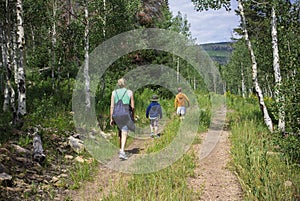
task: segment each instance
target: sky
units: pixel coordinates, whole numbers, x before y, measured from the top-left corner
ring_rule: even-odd
[[[196,43],[199,44],[225,42],[231,41],[230,37],[234,36],[233,29],[238,27],[240,23],[240,17],[235,14],[234,10],[237,9],[237,5],[236,0],[231,0],[231,6],[232,10],[229,12],[222,8],[221,10],[213,10],[198,12],[195,10],[191,0],[168,0],[170,9],[174,16],[176,16],[179,10],[183,16],[187,15],[187,19],[191,26],[190,29],[193,39],[196,39]]]

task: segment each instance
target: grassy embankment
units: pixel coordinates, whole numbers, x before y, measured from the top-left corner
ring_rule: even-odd
[[[299,164],[291,160],[291,157],[284,153],[287,146],[285,145],[288,140],[275,133],[271,134],[264,124],[263,119],[258,107],[256,98],[243,99],[229,94],[228,99],[228,107],[234,111],[228,114],[228,120],[230,124],[232,136],[231,137],[232,146],[231,151],[233,157],[234,169],[236,171],[244,192],[244,200],[264,200],[268,201],[289,200],[298,200],[300,195],[300,183]],[[297,149],[292,150],[296,153]]]

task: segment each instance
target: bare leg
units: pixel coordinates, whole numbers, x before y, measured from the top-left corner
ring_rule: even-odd
[[[125,152],[124,151],[127,138],[127,133],[129,132],[125,131],[122,131],[121,136],[122,136],[121,139],[121,151]]]
[[[150,137],[154,137],[154,133],[153,135],[154,131],[153,120],[150,120]]]
[[[150,123],[150,132],[153,133],[154,132],[154,128]]]
[[[158,133],[158,126],[155,126],[154,129],[154,134],[157,135]]]
[[[122,131],[118,129],[119,143],[120,148],[121,150],[122,137]]]

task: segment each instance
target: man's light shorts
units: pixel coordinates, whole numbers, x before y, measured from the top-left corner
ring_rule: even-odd
[[[186,112],[186,108],[184,107],[178,107],[177,109],[177,113],[176,111],[177,115],[184,116]]]

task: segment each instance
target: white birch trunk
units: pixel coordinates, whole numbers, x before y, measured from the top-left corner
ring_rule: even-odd
[[[7,55],[5,44],[6,46],[6,43],[4,39],[5,38],[5,34],[4,30],[1,29],[0,31],[1,31],[0,35],[1,43],[2,62],[3,67],[6,68],[7,68],[7,60],[6,53]],[[4,112],[8,111],[9,107],[10,99],[9,91],[9,87],[7,81],[7,74],[6,77],[6,82],[4,92],[4,97],[3,110]],[[0,29],[2,27],[1,25]]]
[[[106,36],[106,20],[107,22],[106,15],[106,8],[107,10],[106,5],[106,0],[103,0],[103,8],[104,12],[103,21],[103,36],[105,40]]]
[[[272,16],[271,25],[272,46],[273,52],[273,63],[275,82],[275,92],[274,90],[275,95],[275,99],[279,107],[279,118],[278,127],[279,131],[284,132],[285,130],[285,107],[284,103],[285,99],[282,93],[281,92],[281,77],[279,59],[279,55],[277,37],[277,31],[276,12],[274,7],[273,5],[271,16]]]
[[[90,99],[90,85],[89,68],[89,27],[88,10],[88,0],[85,0],[85,9],[84,7],[85,13],[85,23],[86,21],[85,30],[84,38],[85,42],[85,55],[84,68],[85,86],[85,99],[86,109],[89,110],[91,106]]]
[[[1,37],[2,43],[1,41],[2,60],[3,65],[6,69],[6,81],[4,93],[4,98],[3,111],[5,112],[9,111],[9,109],[10,107],[12,111],[15,118],[16,109],[15,108],[15,92],[11,84],[12,71],[10,59],[11,61],[11,59],[9,51],[10,44],[9,41],[9,36],[6,35],[6,31],[5,33],[3,29],[3,31],[1,31]]]
[[[243,64],[241,62],[241,69],[242,83],[241,82],[242,86],[241,88],[242,92],[242,97],[245,98],[246,96],[246,92],[245,81],[244,74],[243,70],[244,72],[243,68]]]
[[[4,95],[4,101],[3,108],[3,112],[7,112],[9,109],[10,98],[9,91],[9,87],[7,83],[5,84]]]
[[[31,43],[32,48],[32,52],[35,52],[36,50],[35,35],[34,25],[33,27],[31,24],[30,29],[31,33],[31,37],[32,45]]]
[[[263,113],[264,119],[264,121],[268,128],[270,132],[273,132],[273,124],[268,112],[267,108],[264,102],[263,95],[262,91],[259,85],[257,75],[257,67],[256,56],[255,58],[254,52],[252,48],[251,42],[249,38],[246,26],[246,21],[244,13],[243,5],[241,0],[238,0],[238,7],[240,12],[242,23],[244,34],[245,40],[247,43],[248,49],[250,53],[251,57],[252,65],[252,77],[253,83],[259,102],[260,107]]]
[[[268,78],[268,74],[267,73],[265,77],[266,83],[266,89],[265,90],[269,97],[273,97],[273,92],[270,86],[270,83]]]
[[[178,57],[177,59],[177,83],[181,82],[180,81],[179,78],[180,72],[179,59]]]
[[[17,0],[16,8],[17,16],[17,40],[19,53],[18,74],[18,106],[17,117],[18,119],[26,114],[26,89],[25,80],[24,61],[23,52],[25,41],[24,33],[23,20],[23,15],[22,0]]]
[[[15,29],[16,31],[16,26],[14,26],[13,29],[13,31],[11,35],[12,35],[13,41],[13,45],[12,43],[13,47],[12,58],[12,63],[14,71],[14,81],[17,86],[18,81],[17,76],[18,69],[17,60],[17,49],[16,34],[14,33],[16,33]]]
[[[52,84],[52,88],[54,91],[55,85],[55,75],[54,75],[56,60],[56,45],[57,41],[56,34],[56,20],[57,6],[57,2],[58,1],[54,0],[53,5],[53,17],[52,34],[52,55],[51,70]]]

